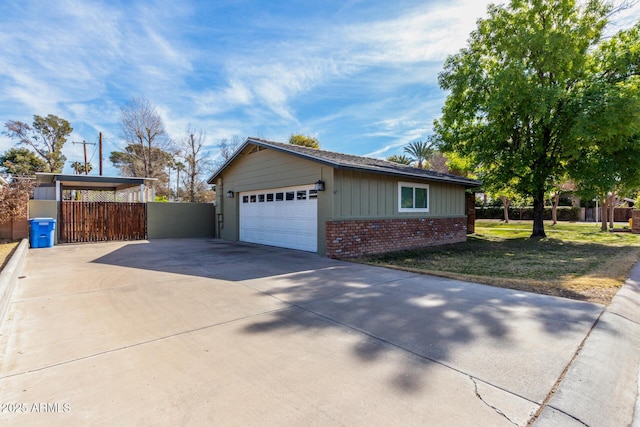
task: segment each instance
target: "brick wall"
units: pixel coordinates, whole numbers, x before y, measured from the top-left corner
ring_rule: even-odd
[[[636,234],[640,234],[640,210],[633,209],[632,214],[632,233]]]
[[[475,204],[475,193],[467,193],[466,202],[467,226],[467,234],[471,234],[475,233],[475,221],[476,217]]]
[[[328,221],[326,229],[326,255],[333,258],[346,258],[440,244],[462,242],[466,241],[467,225],[467,217],[458,218],[435,218],[368,220],[334,221]]]

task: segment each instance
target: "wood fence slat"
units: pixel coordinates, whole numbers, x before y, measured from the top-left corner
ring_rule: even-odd
[[[141,203],[91,202],[63,201],[61,207],[60,241],[64,243],[93,242],[100,241],[127,240],[138,240],[146,238],[146,204]]]

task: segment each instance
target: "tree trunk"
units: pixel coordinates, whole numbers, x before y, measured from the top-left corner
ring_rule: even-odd
[[[196,176],[194,168],[192,166],[189,179],[190,179],[189,185],[190,195],[190,201],[191,203],[195,203],[195,196],[196,190],[195,192],[196,180]]]
[[[615,224],[614,212],[616,195],[612,194],[609,198],[609,218],[610,228],[613,229]]]
[[[176,188],[176,197],[179,201],[180,199],[180,178],[180,170],[178,167],[177,171]]]
[[[553,225],[557,225],[557,209],[559,202],[560,195],[559,192],[555,192],[553,198],[552,215]]]
[[[501,196],[501,200],[503,204],[504,214],[504,219],[505,223],[509,223],[509,209],[511,201],[511,200],[505,197],[506,196]]]
[[[602,220],[601,231],[607,232],[608,230],[608,211],[609,213],[608,206],[609,198],[606,196],[602,198],[601,211],[601,222]]]
[[[544,191],[539,191],[534,197],[533,226],[533,230],[530,238],[545,238],[546,234],[544,228],[544,222],[543,218],[544,208]]]

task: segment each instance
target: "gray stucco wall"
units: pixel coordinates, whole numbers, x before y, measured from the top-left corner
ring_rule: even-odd
[[[58,220],[59,204],[56,200],[29,200],[29,218],[53,218]]]
[[[215,233],[215,208],[213,204],[207,203],[147,203],[147,234],[149,239],[174,238],[214,237]]]

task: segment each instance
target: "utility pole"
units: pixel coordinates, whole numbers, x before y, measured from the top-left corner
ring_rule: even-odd
[[[88,143],[84,140],[81,142],[71,142],[74,144],[83,144],[84,148],[84,163],[85,175],[88,175],[88,170],[87,155],[86,146],[87,144],[92,145],[97,145],[94,143]]]
[[[99,175],[102,176],[103,174],[103,147],[102,132],[100,132],[99,135]]]

